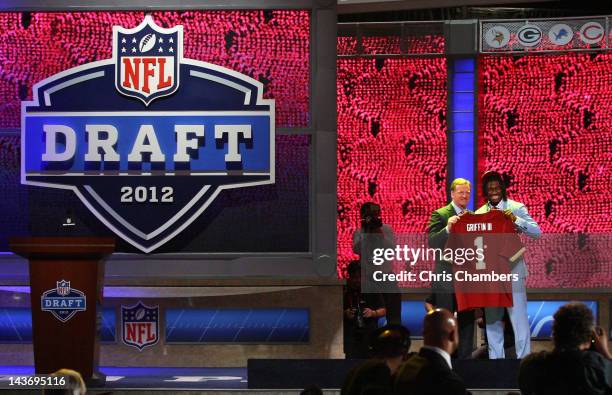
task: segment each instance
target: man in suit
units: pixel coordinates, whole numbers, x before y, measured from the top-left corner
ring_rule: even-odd
[[[433,212],[428,225],[428,243],[430,248],[444,249],[449,236],[450,229],[459,220],[460,216],[467,212],[467,208],[470,198],[470,182],[462,178],[457,178],[451,182],[451,203]],[[462,359],[466,359],[470,357],[474,349],[475,318],[473,311],[458,312],[459,333],[460,337],[457,356]],[[456,304],[453,281],[432,281],[432,294],[428,301],[434,306],[456,312]],[[452,276],[453,272],[451,263],[443,260],[441,256],[436,255],[435,274],[441,274],[446,273]]]
[[[453,314],[445,309],[435,309],[427,313],[424,319],[423,341],[424,345],[418,354],[411,357],[399,368],[395,382],[395,392],[399,395],[463,395],[467,393],[464,382],[457,374],[453,372],[450,354],[454,352],[459,343],[458,326]]]
[[[485,213],[495,209],[500,210],[514,223],[516,231],[535,239],[541,235],[541,231],[538,225],[529,214],[524,204],[508,199],[505,184],[501,175],[493,170],[484,174],[482,178],[482,193],[488,202],[477,210],[476,214]],[[525,279],[527,275],[525,260],[521,257],[511,268],[511,273],[518,275],[518,281],[512,281],[512,289],[513,307],[508,307],[508,313],[514,333],[517,358],[521,359],[530,353],[530,330],[527,313],[527,302],[525,284]],[[488,342],[489,359],[505,359],[504,346],[504,307],[487,307],[485,310],[486,330]]]

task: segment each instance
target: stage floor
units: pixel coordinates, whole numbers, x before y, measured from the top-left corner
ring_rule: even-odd
[[[286,374],[263,365],[258,368],[265,368],[277,378],[267,384],[270,386],[259,387],[259,389],[248,389],[247,374],[247,368],[210,368],[144,367],[100,367],[101,372],[106,375],[106,385],[102,387],[88,388],[88,393],[99,395],[109,394],[118,395],[143,395],[153,392],[158,395],[190,395],[194,394],[217,395],[299,395],[301,389],[291,385],[283,386],[288,377],[278,377]],[[10,386],[10,376],[29,375],[34,374],[34,366],[0,366],[0,394],[6,394],[39,395],[41,390],[28,390]],[[466,383],[483,380],[483,376],[496,376],[490,373],[509,370],[499,368],[496,363],[487,364],[468,362],[477,377],[467,377]],[[512,390],[512,386],[505,387],[493,386],[480,387],[472,384],[471,389],[472,393],[479,395],[505,395]],[[293,371],[293,379],[299,381],[315,379],[310,372],[298,369]],[[324,390],[324,395],[339,395],[339,389],[334,385]],[[296,368],[286,360],[282,363],[292,368]],[[315,365],[311,359],[309,364],[303,366]],[[318,369],[318,376],[324,375]],[[461,369],[468,376],[466,369]],[[296,375],[296,370],[302,374]]]
[[[100,371],[106,375],[106,385],[102,388],[109,391],[121,389],[165,390],[174,389],[188,389],[193,391],[202,390],[240,390],[247,389],[247,368],[171,368],[165,367],[161,368],[151,367],[101,367]],[[10,376],[34,374],[34,366],[0,366],[0,390],[16,389],[10,386]]]

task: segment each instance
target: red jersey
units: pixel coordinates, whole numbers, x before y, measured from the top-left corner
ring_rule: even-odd
[[[522,256],[525,249],[516,231],[513,223],[499,210],[493,210],[487,213],[478,215],[469,213],[462,215],[459,221],[452,226],[446,248],[454,250],[453,259],[454,284],[458,311],[481,307],[509,307],[513,306],[512,297],[512,278],[510,272],[510,265]],[[476,254],[466,254],[468,249],[475,250]]]

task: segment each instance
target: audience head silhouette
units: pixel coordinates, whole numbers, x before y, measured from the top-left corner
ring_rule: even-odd
[[[375,331],[372,336],[370,349],[373,356],[384,359],[389,358],[403,357],[408,353],[411,343],[409,330],[400,325],[387,325]]]
[[[591,310],[585,304],[577,302],[573,302],[560,307],[554,315],[553,330],[553,339],[556,349],[588,349],[590,346],[594,323],[594,318]]]
[[[442,308],[436,308],[427,313],[424,319],[424,330],[423,334],[424,340],[424,345],[429,346],[437,347],[451,354],[456,350],[459,341],[457,320],[456,320],[451,312]]]
[[[87,391],[85,383],[80,373],[74,370],[70,369],[61,369],[51,374],[54,376],[62,376],[66,378],[66,388],[60,389],[54,389],[44,390],[42,394],[49,395],[85,395]]]

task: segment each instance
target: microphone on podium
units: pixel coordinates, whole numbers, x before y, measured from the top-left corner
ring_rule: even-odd
[[[63,229],[64,228],[68,228],[68,229],[75,226],[76,225],[71,210],[67,210],[66,215],[62,224]]]

